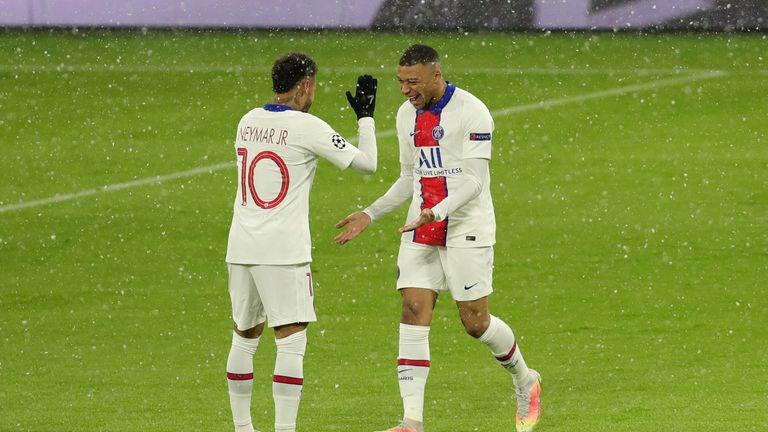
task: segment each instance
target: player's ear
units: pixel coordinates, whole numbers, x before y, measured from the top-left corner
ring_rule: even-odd
[[[309,80],[310,79],[306,78],[299,81],[296,85],[296,90],[295,97],[299,98],[303,96],[309,92]]]
[[[298,83],[296,97],[302,97],[305,95],[309,94],[310,90],[310,80],[309,78],[305,78]]]

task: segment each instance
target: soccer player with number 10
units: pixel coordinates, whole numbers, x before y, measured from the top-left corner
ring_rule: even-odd
[[[254,432],[250,411],[253,382],[253,358],[266,323],[274,330],[277,348],[273,379],[273,396],[275,407],[274,431],[279,432],[294,432],[303,383],[303,360],[307,341],[306,330],[308,323],[317,321],[313,305],[314,295],[311,269],[311,243],[309,225],[309,195],[319,157],[325,158],[340,169],[350,168],[365,175],[375,172],[378,163],[374,115],[377,80],[367,74],[358,78],[355,96],[347,91],[347,97],[358,118],[359,148],[354,147],[324,121],[308,113],[316,92],[316,63],[304,53],[290,53],[278,59],[272,69],[274,101],[245,114],[239,122],[235,143],[235,152],[238,163],[238,185],[227,248],[228,280],[234,324],[234,332],[227,364],[227,378],[235,432]]]

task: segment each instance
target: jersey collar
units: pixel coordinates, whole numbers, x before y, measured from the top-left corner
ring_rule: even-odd
[[[265,104],[263,108],[267,111],[276,112],[281,112],[291,110],[293,110],[293,108],[287,105],[273,104],[267,103],[269,104]]]
[[[430,108],[429,107],[429,111],[434,114],[440,114],[441,112],[451,99],[454,92],[456,88],[455,85],[448,81],[447,82],[447,87],[445,92],[441,99]],[[416,112],[419,114],[423,113],[425,110],[421,109]]]

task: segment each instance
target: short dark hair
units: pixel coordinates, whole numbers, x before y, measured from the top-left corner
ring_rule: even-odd
[[[407,48],[402,55],[399,62],[399,66],[413,66],[417,64],[422,64],[439,63],[439,56],[436,50],[429,46],[421,44],[414,44]]]
[[[298,52],[292,52],[284,55],[275,61],[271,71],[272,75],[273,89],[274,93],[284,93],[294,88],[303,79],[316,76],[317,70],[317,65],[308,55]]]

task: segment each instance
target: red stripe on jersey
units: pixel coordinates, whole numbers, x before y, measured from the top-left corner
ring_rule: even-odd
[[[429,367],[430,367],[430,361],[428,360],[418,360],[402,359],[398,359],[397,362],[398,366],[406,365],[408,366]]]
[[[230,373],[228,371],[227,375],[227,379],[232,380],[238,381],[243,380],[252,380],[253,378],[253,373],[240,374]]]
[[[496,357],[497,360],[502,363],[507,361],[511,359],[515,352],[517,346],[515,341],[512,348],[511,349],[508,354],[501,356]]]
[[[414,136],[414,143],[416,147],[438,146],[439,142],[433,137],[433,131],[440,123],[440,114],[435,114],[429,111],[418,112],[416,119],[416,123],[413,136]]]
[[[441,116],[426,109],[417,113],[414,135],[414,147],[434,147],[440,144],[433,133],[440,125]],[[421,209],[432,208],[448,196],[446,177],[422,177],[420,181],[422,202]],[[415,230],[413,242],[433,246],[446,246],[448,219],[438,222],[432,222]],[[442,137],[442,132],[437,135]]]
[[[273,378],[273,382],[278,383],[288,384],[295,385],[303,385],[303,378],[298,378],[278,375],[274,375]]]
[[[447,181],[445,177],[424,177],[420,179],[422,204],[420,209],[430,208],[430,209],[447,197]],[[446,246],[448,220],[447,218],[439,222],[435,221],[429,223],[415,230],[413,242],[433,246]]]

